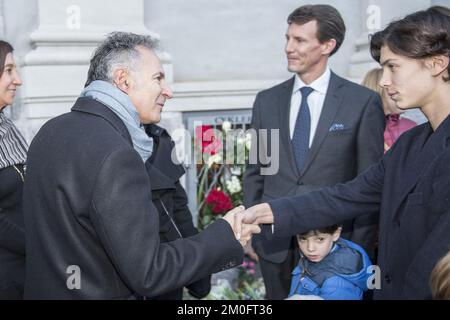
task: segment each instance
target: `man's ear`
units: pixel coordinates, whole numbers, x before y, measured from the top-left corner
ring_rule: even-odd
[[[332,237],[333,242],[335,242],[340,238],[342,230],[342,227],[339,227],[333,234],[333,239]]]
[[[450,60],[449,56],[445,55],[437,55],[430,58],[430,64],[432,68],[433,76],[436,76],[443,75],[447,77],[449,76],[448,71],[449,60]]]
[[[119,68],[114,71],[113,76],[113,82],[114,86],[115,86],[123,92],[128,94],[129,86],[129,74],[127,70]]]
[[[337,43],[335,39],[331,39],[322,43],[322,53],[323,55],[327,55],[329,56],[336,46]]]

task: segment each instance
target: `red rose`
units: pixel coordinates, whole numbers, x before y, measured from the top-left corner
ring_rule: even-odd
[[[225,213],[230,210],[233,209],[233,205],[230,197],[222,191],[214,189],[210,191],[205,200],[206,204],[208,204],[212,206],[212,211],[216,214],[220,214]]]
[[[221,149],[222,145],[219,139],[214,135],[213,126],[209,125],[202,125],[204,126],[199,126],[195,128],[195,140],[196,144],[201,146],[202,153],[207,153],[211,155],[214,155]]]

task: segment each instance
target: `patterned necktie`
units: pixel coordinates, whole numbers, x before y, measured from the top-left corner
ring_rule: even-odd
[[[303,87],[300,89],[302,96],[301,104],[296,122],[293,136],[292,140],[292,144],[297,167],[300,173],[302,172],[308,153],[309,147],[311,120],[309,106],[307,100],[308,96],[314,91],[311,87]]]

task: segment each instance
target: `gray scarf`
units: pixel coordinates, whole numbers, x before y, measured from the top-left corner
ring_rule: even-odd
[[[1,169],[15,165],[22,164],[26,163],[27,152],[28,146],[25,140],[19,131],[10,119],[9,119],[0,111],[0,169]]]
[[[96,80],[86,87],[81,94],[82,97],[90,97],[100,102],[105,105],[115,113],[124,123],[132,139],[134,149],[138,152],[144,162],[145,163],[151,155],[153,150],[153,139],[147,135],[144,128],[141,124],[139,119],[139,115],[135,107],[130,100],[129,96],[111,84],[105,81]]]

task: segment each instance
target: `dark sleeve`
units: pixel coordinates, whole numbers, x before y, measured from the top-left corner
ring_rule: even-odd
[[[14,252],[20,254],[25,254],[25,234],[23,228],[22,228],[13,222],[4,214],[0,213],[0,246],[6,249]]]
[[[161,244],[159,238],[159,218],[158,213],[152,202],[151,193],[145,190],[151,190],[149,178],[145,171],[145,166],[137,154],[125,149],[119,149],[107,156],[99,171],[93,191],[93,196],[91,204],[91,218],[95,229],[103,246],[125,283],[135,292],[139,295],[148,297],[160,295],[196,281],[212,273],[236,266],[243,262],[243,248],[235,238],[232,229],[225,220],[221,219],[212,224],[202,232],[192,237]]]
[[[262,166],[259,157],[260,154],[267,154],[263,151],[258,153],[258,147],[263,148],[263,143],[258,141],[258,134],[260,127],[260,116],[259,105],[260,97],[258,94],[254,103],[252,112],[251,129],[254,129],[257,134],[252,137],[251,145],[250,154],[254,154],[258,155],[256,163],[247,163],[246,170],[244,175],[243,184],[243,203],[245,207],[249,207],[260,203],[263,194],[264,186],[264,177],[260,172]]]
[[[384,113],[381,100],[378,94],[374,93],[369,99],[359,125],[357,136],[357,158],[358,174],[359,174],[375,163],[379,161],[383,155],[384,151],[384,134],[385,124]],[[375,255],[375,245],[377,234],[379,213],[360,215],[353,220],[352,236],[350,240],[357,243],[363,247],[373,259]]]
[[[268,202],[272,209],[274,217],[274,226],[275,236],[291,236],[315,229],[337,224],[364,214],[379,212],[382,193],[385,169],[385,162],[386,158],[382,158],[377,164],[372,166],[353,180],[344,184],[339,184],[333,187],[330,187],[293,197],[283,198]]]

